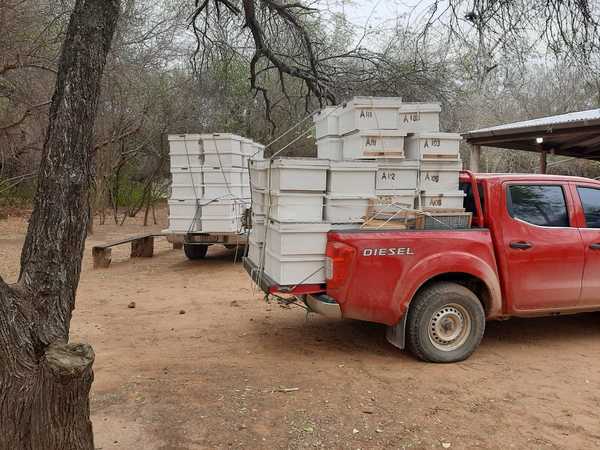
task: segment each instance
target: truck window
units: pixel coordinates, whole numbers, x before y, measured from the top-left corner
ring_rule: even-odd
[[[509,213],[513,217],[538,226],[555,227],[569,227],[569,221],[563,187],[555,185],[509,185],[507,191],[507,205]]]
[[[587,227],[588,228],[600,228],[600,190],[598,189],[583,187],[578,187],[577,189],[584,211]]]

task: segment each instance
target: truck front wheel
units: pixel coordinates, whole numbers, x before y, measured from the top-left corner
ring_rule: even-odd
[[[479,345],[485,329],[485,313],[481,303],[474,293],[460,284],[448,282],[440,282],[426,288],[418,294],[412,302],[408,311],[406,335],[408,347],[414,355],[423,360],[431,362],[446,363],[461,361],[469,357]]]
[[[191,260],[197,260],[205,258],[208,249],[208,245],[194,244],[184,244],[184,252],[187,258]]]

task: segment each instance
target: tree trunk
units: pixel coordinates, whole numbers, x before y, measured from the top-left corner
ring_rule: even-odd
[[[93,438],[89,412],[89,392],[93,378],[92,367],[94,356],[91,346],[68,343],[70,322],[78,284],[89,216],[89,196],[93,170],[93,131],[103,71],[119,14],[119,0],[76,0],[62,50],[48,128],[40,165],[37,193],[21,258],[21,271],[17,284],[9,286],[0,277],[0,450],[93,450]]]

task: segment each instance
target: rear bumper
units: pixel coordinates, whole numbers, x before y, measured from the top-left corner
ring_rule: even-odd
[[[329,318],[341,320],[343,318],[341,309],[339,304],[329,297],[325,295],[310,295],[306,295],[305,301],[308,307],[314,312]]]
[[[324,293],[326,289],[325,285],[317,284],[308,284],[291,286],[279,285],[263,271],[259,271],[259,268],[248,258],[243,258],[243,267],[251,278],[265,293],[274,294],[288,294],[295,295],[318,294]]]

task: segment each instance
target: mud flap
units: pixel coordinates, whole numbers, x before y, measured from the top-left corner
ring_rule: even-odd
[[[402,318],[396,325],[392,326],[388,326],[386,332],[386,338],[389,343],[400,349],[405,349],[405,333],[407,313]]]

